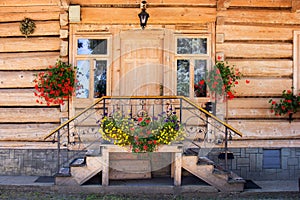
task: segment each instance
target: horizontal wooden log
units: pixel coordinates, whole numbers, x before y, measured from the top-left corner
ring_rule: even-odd
[[[251,119],[264,119],[268,118],[270,119],[275,117],[273,113],[272,114],[270,109],[266,109],[254,108],[249,109],[235,108],[237,109],[232,109],[228,111],[228,118],[231,119],[238,118],[238,119],[242,118]],[[279,117],[282,118],[284,117]]]
[[[39,104],[35,101],[38,99],[34,94],[35,89],[1,89],[0,96],[0,105],[3,106],[19,106],[17,107],[26,106],[46,106],[44,105]],[[58,105],[51,104],[51,106],[56,106]]]
[[[216,47],[216,51],[219,52],[224,52],[225,56],[225,57],[236,58],[292,58],[293,52],[293,45],[290,43],[267,43],[269,44],[264,43],[260,43],[250,42],[246,43],[236,42],[225,42],[227,43],[217,44]]]
[[[125,0],[127,1],[121,0],[71,0],[70,3],[71,4],[78,4],[83,6],[92,5],[112,5],[117,4],[121,5],[130,4],[140,4],[140,1],[134,0]],[[154,4],[157,5],[157,4],[161,5],[159,4],[165,5],[163,4],[176,5],[178,4],[183,5],[209,5],[211,6],[216,5],[216,0],[186,0],[183,2],[184,1],[174,0],[151,0],[151,2],[148,2],[149,7],[150,6]]]
[[[60,124],[0,124],[0,141],[44,141],[44,137],[58,126]]]
[[[234,88],[236,92],[236,96],[268,96],[266,97],[273,96],[280,96],[282,93],[282,91],[291,88],[292,84],[292,79],[284,78],[276,78],[272,79],[268,78],[247,78],[248,82],[250,83],[246,83],[246,78],[242,78],[239,82]]]
[[[36,22],[36,28],[33,33],[29,36],[43,36],[58,35],[60,34],[60,30],[59,21],[48,21],[44,22]],[[23,35],[20,31],[20,23],[3,23],[1,24],[0,25],[0,37],[6,37],[19,36],[23,36]]]
[[[228,9],[230,10],[222,11],[218,12],[218,17],[223,17],[222,22],[227,23],[238,23],[259,24],[291,24],[293,25],[300,24],[300,13],[293,13],[288,10],[245,10],[247,9],[240,10],[234,9],[232,10]]]
[[[243,133],[243,135],[242,139],[271,139],[278,138],[276,139],[284,138],[300,138],[300,123],[299,121],[290,123],[286,120],[277,121],[261,120],[229,120],[229,124],[230,124],[238,130]]]
[[[2,149],[57,149],[57,143],[52,143],[51,141],[47,142],[16,142],[0,141],[1,150]]]
[[[36,77],[34,75],[35,72],[31,71],[0,71],[0,88],[30,88],[34,87],[35,83],[34,85],[33,81]]]
[[[41,6],[9,6],[1,7],[0,5],[0,13],[24,13],[45,12],[60,12],[60,7],[58,6],[45,6],[39,5]]]
[[[11,0],[7,1],[4,1],[0,2],[0,6],[5,6],[3,7],[10,6],[36,6],[49,5],[54,5],[58,6],[61,5],[61,0],[32,0],[28,1],[18,0]]]
[[[288,40],[292,41],[293,37],[293,30],[297,29],[297,26],[292,26],[288,27],[282,26],[281,27],[277,26],[270,26],[266,25],[262,26],[248,25],[227,24],[221,25],[223,24],[216,26],[216,32],[219,33],[224,33],[224,37],[225,41],[228,40],[232,41],[236,40],[240,41],[241,40],[270,40],[268,41],[275,40]]]
[[[254,97],[256,98],[236,98],[227,101],[228,108],[229,110],[233,109],[242,108],[242,109],[244,108],[248,109],[253,108],[266,109],[270,108],[271,103],[270,105],[269,100],[272,98],[258,98]],[[278,98],[273,98],[273,100],[278,100]]]
[[[36,103],[36,98],[34,95],[34,89],[2,89],[0,95],[0,105],[3,106],[33,106],[40,105]]]
[[[46,108],[38,108],[40,109],[34,108],[2,108],[4,107],[0,108],[0,123],[21,123],[19,122],[25,123],[29,123],[33,122],[40,123],[58,123],[60,122],[60,118],[65,117],[67,117],[65,113],[61,113],[59,108],[50,108],[52,107]]]
[[[59,58],[59,52],[33,52],[29,53],[12,53],[14,54],[8,53],[0,53],[0,70],[41,70],[45,69],[51,65],[54,65]]]
[[[230,2],[230,6],[235,7],[262,7],[279,8],[289,8],[292,6],[291,1],[283,0],[231,0]]]
[[[247,139],[245,140],[241,140],[229,141],[228,143],[228,147],[231,148],[275,148],[294,147],[299,147],[300,145],[300,139],[294,139],[284,140],[280,139],[276,140],[251,140]]]
[[[198,8],[194,7],[184,8],[179,7],[173,8],[164,7],[162,8],[155,8],[157,7],[146,10],[150,16],[148,23],[149,25],[154,24],[178,24],[178,22],[183,23],[201,23],[214,22],[216,19],[216,10],[213,8],[204,8],[200,7]],[[137,16],[140,10],[135,8],[94,8],[83,7],[81,10],[81,22],[84,23],[114,24],[139,24],[139,20]],[[119,17],[121,16],[127,16],[125,17]],[[101,14],[99,17],[99,12]]]
[[[37,12],[29,13],[31,12],[21,13],[8,13],[0,12],[0,22],[12,22],[21,21],[25,18],[29,18],[35,21],[45,20],[43,21],[50,20],[59,20],[60,14],[59,10],[55,12]]]
[[[228,116],[230,119],[239,118],[263,119],[273,119],[278,120],[282,119],[287,121],[288,117],[289,116],[275,116],[273,112],[272,114],[271,109],[270,110],[271,105],[269,102],[270,99],[275,100],[278,102],[280,98],[235,98],[235,99],[227,101],[228,109]],[[293,117],[299,119],[300,117],[300,113],[299,115],[298,113],[293,115]],[[224,115],[226,114],[225,106],[221,111]]]
[[[246,76],[267,77],[292,77],[293,71],[293,62],[292,60],[284,59],[270,59],[254,60],[232,59],[227,59],[229,65],[234,66],[246,77]]]
[[[32,37],[24,38],[26,37],[22,38],[0,38],[0,52],[20,52],[41,51],[56,51],[60,50],[60,46],[61,42],[60,38],[44,37],[36,37],[30,38]]]
[[[251,106],[237,107],[233,107],[231,103],[229,110],[228,111],[228,118],[232,119],[237,118],[245,118],[250,119],[248,118],[255,119],[288,119],[288,117],[287,115],[279,116],[275,116],[275,114],[271,111],[270,106],[269,102],[268,104],[269,99],[265,99],[265,102],[262,101],[264,100],[258,101],[256,102],[260,103],[260,101],[263,105],[261,107],[259,106],[249,107]],[[298,119],[300,118],[300,114],[297,113],[293,115],[293,118]],[[242,101],[246,103],[248,101]],[[252,105],[254,104],[252,103],[251,103]]]

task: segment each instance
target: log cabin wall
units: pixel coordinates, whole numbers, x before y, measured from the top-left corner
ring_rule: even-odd
[[[294,121],[289,123],[286,117],[276,117],[270,110],[269,99],[276,99],[281,96],[283,90],[291,89],[292,85],[299,90],[299,72],[298,53],[299,43],[296,34],[300,27],[299,3],[295,1],[277,0],[279,1],[267,0],[252,1],[244,0],[230,0],[226,1],[218,1],[216,27],[216,53],[223,55],[230,65],[235,65],[245,75],[236,87],[237,94],[237,98],[228,101],[228,122],[243,133],[243,137],[239,140],[230,142],[230,150],[235,154],[235,159],[230,161],[230,165],[231,169],[245,178],[264,179],[293,179],[300,174],[298,157],[299,153],[299,143],[300,129],[299,112],[295,117]],[[268,168],[267,163],[267,159],[265,154],[270,149],[280,152],[277,158],[271,158],[272,162],[278,159],[278,166]],[[211,156],[218,160],[215,156],[219,154],[212,151]],[[246,80],[251,81],[246,85]]]
[[[295,115],[295,120],[290,124],[286,117],[276,117],[270,110],[269,98],[275,99],[281,96],[282,91],[290,89],[297,80],[297,76],[294,73],[295,68],[300,68],[294,62],[293,49],[295,44],[293,44],[294,32],[300,30],[300,14],[294,11],[297,6],[293,1],[272,1],[268,0],[256,1],[251,1],[231,0],[224,3],[218,8],[216,27],[216,52],[223,54],[230,65],[235,65],[245,75],[236,87],[237,94],[237,98],[228,101],[228,113],[229,123],[245,134],[243,139],[258,140],[273,140],[271,145],[276,146],[288,145],[295,138],[299,138],[300,132],[299,114]],[[254,141],[257,146],[260,142],[263,147],[269,146],[265,142],[259,141]],[[294,142],[298,143],[298,139],[295,139]],[[251,82],[248,85],[246,79]],[[251,146],[252,142],[247,144]]]
[[[9,175],[28,174],[46,174],[51,175],[55,172],[56,162],[56,156],[55,145],[50,142],[44,142],[43,137],[60,124],[61,119],[69,116],[66,109],[63,113],[58,105],[51,106],[41,105],[37,104],[34,94],[34,82],[35,74],[44,70],[50,65],[54,65],[59,58],[64,61],[68,61],[68,20],[67,5],[64,1],[56,0],[36,0],[30,1],[12,0],[0,1],[0,156],[0,173]],[[33,33],[26,38],[19,29],[20,23],[25,18],[31,18],[35,23],[36,27]]]
[[[278,98],[283,90],[295,85],[295,66],[295,52],[294,31],[300,31],[299,3],[294,0],[156,0],[149,0],[147,12],[151,15],[146,28],[155,29],[170,29],[176,32],[193,33],[212,33],[212,52],[223,54],[226,61],[237,66],[244,75],[236,88],[237,98],[228,102],[228,122],[244,134],[243,138],[230,142],[231,151],[235,153],[236,158],[230,163],[230,167],[245,178],[253,176],[267,179],[281,178],[273,175],[274,171],[266,171],[262,168],[264,148],[271,148],[282,149],[282,163],[283,169],[275,171],[286,179],[293,179],[299,172],[299,142],[300,129],[299,114],[291,124],[283,117],[279,118],[270,113],[268,102],[270,98]],[[7,0],[0,3],[0,103],[0,156],[6,161],[0,162],[1,174],[20,174],[51,175],[55,170],[55,156],[54,145],[43,141],[43,137],[51,130],[59,125],[62,118],[68,117],[68,112],[61,112],[60,106],[51,106],[37,105],[33,94],[34,86],[32,82],[35,73],[43,70],[61,57],[66,62],[73,52],[68,52],[69,32],[73,34],[84,33],[98,33],[109,30],[112,35],[122,30],[129,30],[139,27],[137,15],[140,11],[140,0],[32,0],[27,2],[18,0]],[[19,24],[25,17],[29,17],[36,22],[36,31],[26,39],[19,31]],[[68,24],[68,5],[81,5],[81,22]],[[221,150],[217,148],[209,155],[217,160],[216,156]],[[39,159],[43,162],[36,163],[35,159]],[[245,80],[250,80],[249,84],[245,84]],[[48,161],[44,157],[51,157]],[[272,175],[264,177],[268,173]]]

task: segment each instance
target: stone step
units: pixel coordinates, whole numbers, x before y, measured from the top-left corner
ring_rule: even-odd
[[[86,165],[86,158],[84,157],[80,157],[75,159],[70,163],[70,167],[81,167]]]
[[[61,168],[60,168],[59,172],[54,175],[56,177],[70,177],[71,176],[70,169],[69,167],[63,167]]]

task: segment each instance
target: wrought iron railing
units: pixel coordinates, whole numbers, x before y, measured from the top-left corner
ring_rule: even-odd
[[[182,141],[184,149],[197,148],[201,150],[198,152],[199,156],[204,156],[213,148],[218,144],[224,144],[225,154],[225,167],[227,167],[227,160],[228,140],[229,140],[236,136],[243,136],[240,132],[215,116],[203,108],[193,102],[187,98],[179,96],[162,96],[116,97],[106,97],[101,98],[85,109],[77,113],[74,117],[63,123],[44,138],[46,140],[52,140],[53,142],[57,142],[58,156],[58,162],[57,166],[59,170],[65,163],[60,163],[61,149],[63,146],[69,149],[85,150],[94,153],[98,153],[99,147],[102,143],[105,143],[99,130],[100,130],[99,122],[104,116],[109,115],[117,111],[135,118],[142,112],[146,112],[151,117],[157,116],[164,112],[172,110],[178,117],[178,119],[183,127],[186,134],[184,140]]]

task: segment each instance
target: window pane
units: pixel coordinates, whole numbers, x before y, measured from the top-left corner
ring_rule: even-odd
[[[86,55],[95,54],[106,55],[107,53],[107,39],[78,39],[78,45],[77,54],[80,55]]]
[[[197,97],[206,97],[206,85],[205,80],[207,65],[207,61],[205,60],[195,60],[194,69],[194,96]]]
[[[79,60],[77,63],[77,72],[76,76],[78,83],[77,82],[76,93],[76,97],[79,98],[87,98],[89,97],[89,93],[90,87],[89,89],[90,73],[90,64],[89,60]]]
[[[177,41],[177,54],[207,54],[207,38],[178,38]]]
[[[188,60],[177,60],[177,95],[184,96],[189,96],[189,92],[190,76],[190,61]]]
[[[107,61],[105,60],[97,60],[95,63],[96,67],[95,65],[94,83],[94,96],[95,98],[99,98],[106,95],[106,88],[107,70]]]

